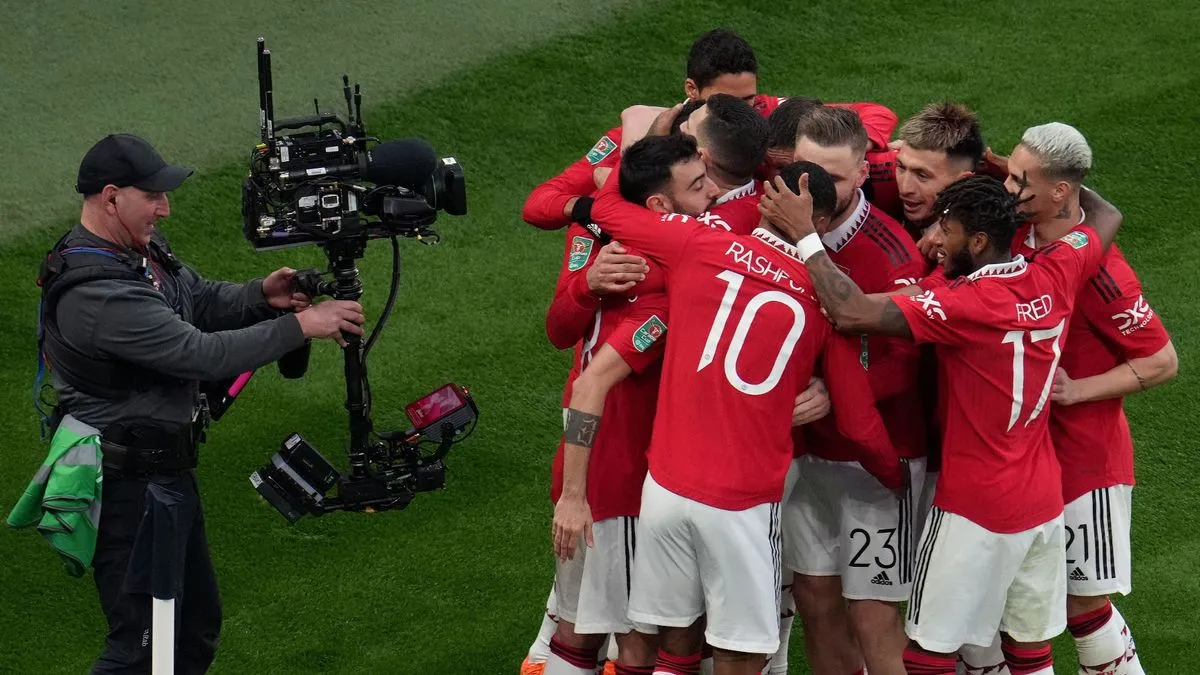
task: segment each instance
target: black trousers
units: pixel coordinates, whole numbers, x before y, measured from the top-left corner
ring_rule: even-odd
[[[181,675],[206,672],[214,659],[222,618],[221,605],[214,571],[209,553],[200,498],[194,472],[137,479],[119,477],[106,471],[102,491],[101,514],[93,567],[101,607],[107,619],[108,631],[105,650],[93,666],[92,675],[150,673],[152,604],[149,592],[131,592],[131,587],[140,591],[148,588],[138,581],[149,578],[149,562],[134,553],[134,544],[148,506],[148,486],[152,481],[180,495],[175,547],[182,592],[176,599],[176,645],[175,672]]]

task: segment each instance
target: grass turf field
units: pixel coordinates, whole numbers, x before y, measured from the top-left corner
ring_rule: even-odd
[[[559,427],[559,396],[569,357],[548,345],[541,326],[561,255],[561,235],[538,232],[518,221],[527,191],[582,154],[630,102],[668,103],[680,97],[686,48],[697,34],[720,23],[738,28],[759,51],[761,91],[887,103],[904,119],[928,101],[952,97],[978,110],[990,145],[1007,154],[1025,127],[1055,119],[1072,123],[1089,138],[1097,160],[1090,184],[1125,211],[1127,224],[1119,240],[1175,340],[1183,366],[1176,382],[1127,402],[1138,450],[1134,543],[1134,594],[1120,602],[1148,672],[1188,672],[1200,634],[1194,623],[1200,586],[1188,562],[1200,559],[1200,536],[1195,535],[1198,401],[1190,362],[1198,350],[1197,311],[1191,297],[1200,240],[1186,219],[1197,207],[1191,134],[1200,126],[1200,73],[1186,65],[1200,20],[1200,6],[1178,3],[1065,2],[1035,12],[1014,6],[897,2],[850,4],[822,0],[795,7],[704,0],[582,10],[573,3],[503,3],[475,13],[467,3],[423,4],[401,17],[373,10],[365,27],[376,40],[354,44],[321,36],[314,26],[335,11],[317,6],[266,31],[275,56],[276,82],[294,104],[275,106],[279,116],[305,113],[312,94],[333,106],[342,70],[364,84],[368,128],[381,138],[420,135],[465,164],[471,214],[441,219],[439,248],[403,242],[404,268],[398,305],[370,359],[376,423],[384,429],[403,424],[401,405],[448,379],[472,386],[482,411],[479,429],[452,452],[446,492],[422,495],[405,511],[374,515],[338,514],[289,526],[253,492],[246,479],[296,429],[337,462],[346,436],[340,353],[325,342],[316,347],[307,379],[285,382],[266,367],[210,435],[200,470],[211,544],[225,604],[224,631],[214,673],[511,673],[535,634],[550,579],[548,468]],[[80,155],[93,140],[126,121],[146,131],[169,159],[201,168],[172,198],[173,215],[164,228],[180,256],[211,278],[243,279],[282,266],[321,266],[323,258],[315,248],[256,255],[240,235],[240,177],[257,129],[251,44],[268,5],[217,2],[175,18],[150,3],[124,3],[109,14],[63,11],[62,24],[29,15],[0,50],[0,108],[16,121],[37,78],[47,82],[39,114],[18,126],[0,164],[7,187],[0,237],[0,274],[9,302],[0,326],[0,423],[7,432],[0,459],[0,510],[6,515],[45,453],[30,404],[37,259],[78,214],[70,184]],[[35,533],[0,529],[1,672],[84,672],[101,647],[104,624],[90,579],[71,580]],[[377,316],[386,295],[390,250],[380,241],[361,263],[369,315]],[[98,66],[107,58],[131,64],[135,85]],[[1058,673],[1073,673],[1070,640],[1059,638]],[[796,634],[792,671],[806,673]],[[424,73],[417,87],[404,86],[410,71]],[[33,60],[27,49],[42,45],[47,58]]]

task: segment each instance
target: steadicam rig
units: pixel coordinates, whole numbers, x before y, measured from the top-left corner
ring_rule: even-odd
[[[298,433],[286,437],[279,452],[249,477],[253,487],[291,523],[306,514],[318,515],[336,510],[365,511],[405,508],[418,492],[439,489],[444,485],[444,458],[451,447],[473,431],[479,412],[467,388],[446,384],[405,408],[413,426],[403,431],[376,431],[371,418],[372,401],[366,360],[393,307],[398,292],[400,264],[398,237],[412,237],[435,244],[438,236],[430,229],[441,209],[452,215],[466,214],[466,193],[462,168],[454,158],[439,159],[427,141],[417,138],[381,142],[363,131],[360,92],[357,84],[352,98],[348,77],[342,76],[349,120],[316,109],[315,115],[275,121],[270,56],[262,37],[258,39],[261,142],[252,150],[249,174],[243,184],[244,235],[258,251],[312,244],[322,247],[330,263],[326,273],[306,269],[296,275],[296,289],[312,297],[326,295],[341,300],[359,300],[364,292],[357,265],[371,239],[390,238],[393,256],[393,272],[388,300],[364,346],[359,336],[344,334],[347,344],[343,349],[347,412],[349,416],[348,471],[342,474]],[[430,453],[422,447],[436,445]]]

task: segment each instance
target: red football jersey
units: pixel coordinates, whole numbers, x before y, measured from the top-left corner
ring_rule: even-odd
[[[757,181],[752,180],[745,185],[727,192],[716,200],[713,206],[706,212],[696,217],[699,224],[719,228],[737,234],[750,234],[758,224],[762,217],[757,208],[762,195]]]
[[[790,418],[795,396],[806,387],[819,356],[839,375],[828,382],[833,405],[839,408],[841,431],[863,445],[863,466],[896,487],[903,481],[898,460],[872,402],[866,374],[858,363],[858,343],[835,333],[821,312],[806,270],[795,249],[761,229],[752,236],[738,236],[719,228],[695,227],[695,219],[677,214],[658,214],[622,200],[614,175],[599,193],[591,215],[606,230],[657,261],[666,272],[672,327],[664,358],[662,381],[649,457],[650,472],[659,484],[675,493],[718,508],[736,510],[781,500],[785,476],[792,458]]]
[[[857,208],[822,237],[827,254],[864,293],[889,293],[916,283],[923,269],[922,257],[900,224],[868,202],[859,190]],[[925,440],[924,407],[916,390],[919,354],[917,346],[910,340],[888,336],[874,335],[862,338],[860,359],[867,368],[876,403],[892,442],[902,457],[919,457],[926,455]],[[836,408],[831,415],[816,423],[798,427],[793,435],[805,434],[807,451],[821,458],[836,461],[855,461],[861,452],[837,431],[831,419],[837,416]]]
[[[586,273],[602,246],[588,230],[573,222],[567,230],[565,252],[553,300],[547,312],[546,324],[547,336],[555,348],[566,349],[575,345],[594,329],[593,318],[599,312],[620,308],[640,295],[664,292],[665,278],[657,264],[626,246],[629,254],[642,257],[649,268],[646,278],[624,293],[598,297],[589,291]]]
[[[569,405],[572,384],[602,344],[611,345],[634,371],[609,391],[605,399],[602,419],[589,455],[587,486],[587,499],[594,521],[620,516],[637,516],[640,510],[640,498],[646,472],[646,451],[650,441],[657,398],[662,353],[668,318],[666,294],[661,292],[640,296],[620,313],[619,319],[614,316],[597,317],[597,342],[577,350],[569,379],[564,392],[564,409]],[[556,503],[561,495],[564,443],[560,440],[552,466],[551,501]]]
[[[941,466],[934,502],[939,508],[962,516],[993,532],[1010,533],[1027,530],[1053,519],[1062,512],[1061,474],[1049,433],[1049,394],[1079,287],[1093,274],[1103,252],[1099,236],[1089,226],[1080,226],[1027,261],[1019,255],[1009,263],[988,265],[945,286],[916,296],[893,296],[892,300],[904,314],[917,342],[936,343],[944,418]]]
[[[785,98],[764,94],[757,94],[751,104],[764,118],[768,118]]]
[[[896,161],[897,151],[890,150],[868,151],[865,157],[869,165],[869,179],[866,184],[870,186],[870,199],[875,206],[895,219],[903,218],[903,205],[900,199],[896,177]]]
[[[1079,291],[1059,366],[1074,380],[1101,374],[1131,359],[1151,356],[1166,346],[1170,338],[1160,318],[1144,298],[1138,278],[1117,246],[1113,243],[1102,258],[1097,273]],[[1134,485],[1133,443],[1121,397],[1066,406],[1052,405],[1050,412],[1050,433],[1063,473],[1063,498],[1068,503],[1093,490],[1119,484]],[[1032,229],[1026,226],[1014,237],[1014,251],[1030,256],[1037,249]]]
[[[524,221],[541,229],[554,230],[567,226],[571,220],[562,213],[568,201],[575,197],[593,194],[596,190],[594,170],[600,167],[614,167],[619,160],[622,129],[617,127],[606,132],[584,156],[569,166],[561,173],[536,187],[527,198],[522,211],[522,217]]]

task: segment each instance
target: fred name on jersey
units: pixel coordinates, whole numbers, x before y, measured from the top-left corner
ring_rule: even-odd
[[[1049,315],[1052,309],[1053,302],[1051,296],[1047,295],[1043,295],[1027,303],[1016,303],[1016,313],[1018,322],[1026,322],[1033,323]]]

